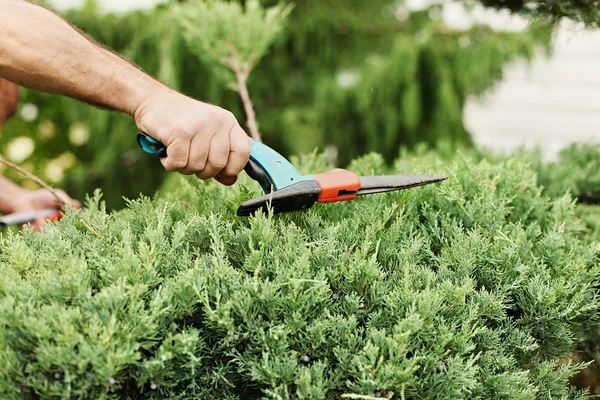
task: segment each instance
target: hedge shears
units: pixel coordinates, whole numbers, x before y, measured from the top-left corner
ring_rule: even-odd
[[[59,209],[55,209],[49,208],[46,209],[28,212],[8,214],[0,217],[0,228],[12,225],[24,225],[32,222],[41,217],[49,221],[54,221],[59,220],[62,216]]]
[[[269,207],[274,214],[307,209],[311,207],[316,203],[328,203],[353,200],[362,195],[368,195],[417,187],[442,181],[448,177],[439,175],[410,175],[360,176],[350,171],[338,168],[326,173],[310,175],[301,175],[287,159],[266,145],[250,138],[251,148],[249,160],[245,168],[247,174],[259,183],[264,192],[263,196],[243,202],[237,210],[237,216],[250,216],[260,209],[268,213]],[[164,145],[150,136],[142,132],[137,135],[138,144],[146,152],[162,158],[167,157],[167,150]]]

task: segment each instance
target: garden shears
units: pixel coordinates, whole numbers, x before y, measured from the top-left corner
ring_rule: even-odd
[[[23,225],[35,221],[39,216],[47,220],[54,221],[59,220],[62,216],[58,209],[47,208],[49,209],[45,209],[36,211],[8,214],[0,217],[0,228],[12,225]]]
[[[308,209],[318,202],[325,203],[353,200],[362,195],[374,194],[417,187],[442,181],[448,177],[439,175],[398,175],[376,176],[360,176],[350,171],[342,169],[334,169],[330,172],[311,175],[301,175],[287,159],[266,145],[250,138],[251,148],[249,160],[245,168],[247,174],[259,183],[265,194],[260,197],[243,202],[237,210],[237,216],[250,216],[260,209],[267,211],[271,209],[273,214]],[[142,132],[138,134],[137,139],[139,145],[144,151],[162,158],[167,156],[167,150],[164,145],[150,136]]]

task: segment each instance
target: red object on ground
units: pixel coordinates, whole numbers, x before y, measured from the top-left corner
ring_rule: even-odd
[[[325,203],[352,200],[358,197],[357,196],[356,192],[360,189],[361,185],[360,177],[353,172],[342,169],[335,169],[327,173],[319,174],[315,174],[314,177],[321,188],[321,192],[319,196],[318,202]]]

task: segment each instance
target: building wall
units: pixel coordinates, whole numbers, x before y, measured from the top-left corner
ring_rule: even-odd
[[[600,137],[600,32],[585,31],[570,24],[564,24],[556,36],[554,53],[550,59],[541,54],[529,65],[523,62],[518,62],[512,65],[506,70],[504,79],[481,99],[470,99],[464,113],[466,124],[473,134],[475,140],[479,145],[493,148],[512,149],[522,146],[527,147],[537,146],[541,147],[547,159],[554,159],[561,148],[572,142],[597,142]]]

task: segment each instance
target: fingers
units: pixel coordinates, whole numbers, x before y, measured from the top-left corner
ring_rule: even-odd
[[[220,175],[216,175],[218,176],[215,176],[215,180],[226,186],[230,186],[234,185],[237,181],[237,176],[235,177],[224,177]]]
[[[223,170],[220,175],[224,177],[237,177],[245,167],[248,162],[250,151],[250,139],[242,128],[237,123],[230,132],[230,150],[228,162],[226,166]]]
[[[65,204],[76,209],[80,209],[81,208],[81,204],[80,202],[76,200],[71,198],[65,191],[58,189],[60,190],[56,190],[57,193],[60,199]],[[57,202],[55,198],[54,199],[57,207],[61,207],[61,204]]]
[[[249,138],[240,126],[237,123],[230,132],[230,151],[227,166],[214,178],[223,185],[230,186],[236,183],[237,177],[245,167],[249,159],[250,147],[250,142]]]
[[[67,195],[67,193],[59,189],[54,190],[54,194],[44,188],[30,193],[28,198],[27,203],[30,204],[32,209],[36,210],[40,210],[48,208],[55,208],[60,209],[64,204],[79,210],[81,206],[79,201],[73,199]]]
[[[40,210],[50,208],[60,208],[62,205],[61,201],[66,203],[68,197],[64,191],[60,190],[54,190],[56,196],[52,193],[44,189],[40,189],[31,193],[31,204],[35,210]],[[58,199],[55,197],[58,196]]]
[[[79,210],[81,207],[81,203],[78,201],[70,198],[69,197],[65,203],[65,204],[77,210]]]
[[[222,133],[213,137],[210,144],[210,150],[206,166],[203,170],[196,174],[198,178],[203,180],[212,178],[218,175],[227,166],[230,149],[230,144],[229,135]]]
[[[194,175],[203,180],[214,178],[225,184],[233,184],[237,176],[244,168],[248,160],[249,152],[249,140],[232,113],[219,107],[194,100],[174,92],[169,92],[168,95],[155,96],[146,101],[142,111],[136,113],[136,122],[139,129],[167,145],[167,157],[160,160],[162,164],[168,172],[178,172],[185,175]]]
[[[188,163],[185,168],[179,171],[181,173],[185,175],[193,175],[205,169],[207,165],[209,155],[210,143],[208,147],[206,144],[206,139],[199,135],[195,135],[193,138],[189,147]]]
[[[19,99],[19,94],[18,87],[13,83],[6,80],[0,78],[0,116],[2,119],[6,119],[12,116],[16,111],[18,105]]]
[[[229,132],[227,136],[216,138],[211,142],[211,146],[207,169],[196,175],[201,179],[206,179],[213,177],[222,184],[229,186],[235,184],[237,177],[245,167],[249,159],[250,147],[250,140],[238,123],[236,122]]]
[[[17,213],[41,211],[47,209],[61,209],[65,205],[72,207],[75,209],[80,209],[81,205],[79,201],[73,199],[62,190],[58,189],[54,190],[53,193],[46,189],[41,189],[33,191],[23,191],[23,194],[16,200],[15,207],[13,212]],[[20,226],[21,230],[25,225],[31,225],[34,231],[39,232],[47,225],[47,216],[40,212],[36,214],[36,218],[32,221],[24,225]]]
[[[174,140],[167,150],[168,156],[160,161],[168,172],[178,172],[185,175],[195,174],[199,179],[205,180],[213,178],[225,185],[233,185],[236,181],[239,174],[247,164],[250,150],[250,140],[236,120],[228,130],[221,130],[211,137],[207,146],[205,136],[198,133],[192,136],[190,143],[180,139]]]
[[[161,163],[168,172],[179,172],[185,170],[189,162],[190,146],[192,137],[188,137],[188,135],[181,135],[176,136],[172,143],[168,144],[167,152],[168,156],[161,159]]]

